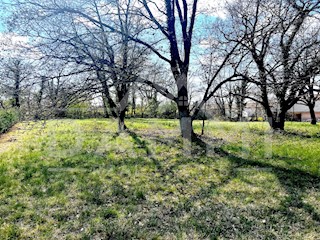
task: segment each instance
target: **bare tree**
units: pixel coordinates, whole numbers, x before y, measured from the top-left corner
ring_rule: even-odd
[[[45,3],[41,1],[16,1],[16,16],[21,19],[25,20],[26,24],[30,28],[25,28],[28,34],[34,34],[42,39],[42,48],[46,47],[45,56],[75,63],[88,71],[92,71],[96,76],[97,81],[101,84],[101,92],[106,106],[111,112],[112,116],[118,118],[118,128],[120,132],[126,128],[124,122],[125,114],[127,109],[130,83],[138,74],[146,57],[146,48],[142,47],[132,40],[129,36],[134,36],[139,33],[140,29],[138,22],[138,16],[131,13],[133,0],[118,0],[107,3],[97,0],[92,0],[81,3],[75,2],[71,4],[67,1],[49,1]],[[35,11],[34,15],[30,17],[30,11]],[[28,11],[25,10],[24,6],[29,6]],[[118,28],[117,33],[112,29]]]
[[[320,66],[319,68],[320,60],[320,49],[318,45],[313,46],[315,47],[309,49],[302,54],[301,59],[302,59],[299,63],[299,67],[296,74],[305,82],[305,92],[300,101],[305,104],[309,108],[311,119],[311,124],[315,125],[317,122],[317,120],[314,109],[316,103],[320,98],[320,90],[319,92],[320,84],[319,80]]]
[[[253,0],[237,1],[229,7],[231,18],[232,33],[228,36],[229,40],[240,44],[246,55],[245,61],[247,62],[246,70],[242,71],[242,75],[247,81],[255,84],[259,90],[255,97],[251,95],[247,97],[258,102],[264,107],[270,126],[274,129],[284,130],[285,117],[287,112],[304,94],[305,81],[299,76],[307,74],[301,72],[297,74],[300,61],[304,53],[315,46],[319,46],[319,20],[313,17],[316,11],[319,11],[320,5],[319,1],[306,0],[302,1],[276,0],[271,1]],[[272,100],[276,100],[274,105]]]
[[[106,31],[122,35],[125,40],[133,41],[147,48],[164,61],[169,64],[175,83],[177,91],[177,95],[170,93],[166,87],[141,78],[134,79],[157,89],[158,92],[177,103],[179,112],[180,119],[181,133],[184,138],[191,139],[193,135],[192,121],[207,101],[213,96],[215,92],[223,83],[214,87],[214,80],[227,62],[236,47],[232,46],[226,54],[221,62],[221,66],[216,71],[212,80],[208,82],[208,86],[202,99],[194,109],[193,113],[191,113],[190,101],[188,91],[189,76],[191,53],[193,36],[197,13],[198,0],[193,0],[191,3],[186,0],[165,0],[158,2],[147,0],[140,0],[141,8],[136,8],[138,14],[144,16],[146,21],[140,22],[146,26],[144,33],[141,37],[133,33],[124,31],[121,25],[115,25],[104,19],[91,14],[95,11],[89,3],[71,5],[63,1],[50,1],[42,2],[34,0],[27,1],[23,1],[21,6],[26,6],[33,9],[41,9],[42,18],[45,16],[56,16],[60,14],[70,14],[76,16],[104,29],[104,34]],[[153,41],[148,32],[154,29],[157,35],[161,34],[166,41],[166,44],[160,44],[161,38]],[[229,77],[223,81],[229,81],[233,77]],[[96,5],[105,8],[105,4]]]
[[[316,102],[320,100],[319,81],[317,81],[317,77],[315,76],[311,77],[310,76],[308,84],[306,86],[307,93],[303,96],[301,100],[304,104],[308,106],[310,112],[311,120],[311,124],[315,125],[317,122],[317,120],[314,109],[315,107]]]
[[[235,85],[233,91],[234,91],[233,93],[235,97],[236,106],[237,108],[237,121],[243,121],[243,112],[246,106],[246,102],[245,101],[249,91],[249,85],[248,81],[244,80],[242,80]]]
[[[2,88],[4,92],[3,94],[8,98],[9,98],[11,102],[11,106],[15,108],[21,108],[23,93],[30,84],[31,78],[31,73],[33,72],[32,65],[24,60],[20,58],[4,58],[2,62],[1,77],[1,82]]]

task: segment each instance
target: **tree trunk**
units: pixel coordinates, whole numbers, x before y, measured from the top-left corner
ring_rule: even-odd
[[[37,107],[35,115],[34,119],[35,118],[37,120],[41,119],[42,111],[42,106],[41,102],[42,104],[43,93],[44,91],[46,78],[44,77],[41,78],[41,83],[39,92],[37,98]]]
[[[136,115],[136,101],[135,90],[135,86],[133,85],[131,89],[132,89],[132,106],[131,117],[135,117]]]
[[[285,113],[280,113],[278,120],[276,123],[276,129],[282,131],[284,130],[285,120]]]
[[[284,130],[285,122],[285,113],[283,112],[281,113],[280,113],[278,117],[274,116],[274,114],[267,114],[268,116],[268,121],[271,128],[276,131],[282,131]]]
[[[184,72],[179,75],[176,79],[176,81],[178,89],[178,97],[177,102],[179,114],[180,126],[181,136],[185,139],[191,142],[194,136],[194,133],[192,123],[192,118],[190,115],[189,104],[189,100],[187,82],[187,72]]]
[[[14,94],[14,102],[13,107],[20,108],[20,79],[16,79],[14,92],[13,96]]]
[[[181,117],[181,113],[179,111],[180,117],[180,124],[181,136],[185,139],[192,141],[194,134],[192,123],[192,118],[189,116],[185,117]]]
[[[103,104],[104,112],[104,116],[105,118],[109,118],[108,105],[109,105],[108,102],[107,98],[103,95],[102,97],[103,99]]]
[[[125,130],[126,128],[124,121],[128,104],[129,94],[127,87],[125,84],[122,84],[117,87],[117,101],[119,106],[118,107],[118,118],[117,116],[118,122],[118,131],[121,132]]]
[[[127,129],[127,128],[124,121],[125,119],[125,110],[124,110],[122,111],[121,111],[117,119],[118,119],[118,132],[122,132]]]
[[[107,111],[107,107],[109,107],[111,114],[114,118],[116,118],[118,117],[117,112],[117,107],[115,103],[112,99],[110,95],[109,89],[106,83],[107,82],[102,81],[103,91],[104,96],[104,100],[106,104],[106,108],[105,111]]]
[[[308,104],[309,110],[310,110],[311,122],[312,125],[316,125],[317,124],[317,120],[314,109],[314,104]]]

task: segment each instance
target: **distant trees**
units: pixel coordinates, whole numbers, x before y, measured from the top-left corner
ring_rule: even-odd
[[[74,57],[75,62],[82,63],[90,56],[93,66],[99,73],[99,77],[104,82],[103,78],[112,79],[113,85],[117,90],[117,112],[119,119],[119,129],[124,127],[122,120],[128,100],[127,96],[128,85],[124,82],[142,82],[156,89],[156,91],[177,103],[180,119],[181,133],[184,138],[191,139],[193,135],[192,122],[206,102],[211,98],[219,87],[214,88],[213,81],[209,81],[204,96],[191,114],[188,84],[192,45],[198,7],[198,1],[176,0],[165,0],[158,2],[147,0],[132,1],[128,0],[118,0],[107,3],[98,0],[82,1],[72,3],[65,1],[48,1],[44,2],[35,0],[22,1],[16,0],[16,6],[20,9],[16,13],[16,18],[23,19],[24,24],[32,27],[28,31],[39,33],[38,29],[42,29],[42,37],[53,40],[52,35],[57,36],[47,26],[53,27],[62,37],[57,39],[56,46],[68,43],[73,46],[75,50],[79,51],[83,54]],[[129,65],[130,48],[128,44],[133,42],[146,48],[169,65],[176,85],[176,94],[172,94],[166,87],[142,78],[136,78],[138,74],[131,70],[136,70],[141,58],[134,58],[133,63],[138,63],[138,65]],[[133,16],[142,16],[144,20],[140,20],[140,26],[144,26],[138,31],[130,31],[132,27],[136,29],[139,25],[137,21],[131,23],[130,18]],[[232,53],[227,53],[225,57],[213,78],[216,78],[228,60]],[[75,24],[70,28],[78,34],[71,36],[65,33],[70,33],[69,19]],[[121,41],[120,45],[110,40],[110,36],[114,37]],[[48,18],[53,19],[48,26],[44,21]],[[97,54],[92,54],[93,47],[95,53],[100,50],[100,55],[97,59]],[[105,96],[111,106],[112,109],[115,105]],[[122,58],[117,58],[115,54],[122,54]],[[230,52],[234,51],[236,47],[230,47]],[[79,22],[83,25],[79,32]],[[87,42],[90,34],[92,42]],[[75,53],[69,49],[68,53]],[[91,57],[95,56],[95,62]],[[121,65],[118,60],[122,59]],[[231,80],[231,76],[226,81]],[[121,48],[112,48],[118,46]]]
[[[42,70],[38,72],[34,89],[34,101],[33,105],[38,106],[35,112],[35,118],[61,117],[65,117],[66,115],[67,108],[82,101],[91,100],[96,92],[94,91],[95,87],[95,82],[91,80],[92,76],[87,72],[82,72],[72,64],[64,64],[63,62],[55,61],[51,61],[49,66],[42,65]]]
[[[247,81],[254,84],[259,90],[258,94],[254,97],[252,95],[247,97],[258,102],[264,107],[270,126],[274,129],[284,130],[285,117],[287,112],[304,94],[305,78],[300,76],[308,76],[310,73],[299,67],[304,54],[315,47],[319,47],[319,19],[314,16],[320,10],[320,2],[311,0],[297,1],[289,1],[275,0],[271,1],[253,0],[237,1],[230,5],[229,9],[231,21],[231,29],[226,31],[231,34],[228,37],[229,41],[238,43],[244,51],[244,57],[243,62],[247,64],[246,69],[243,69],[240,73]],[[272,99],[276,101],[272,105]]]
[[[239,121],[243,121],[243,113],[245,109],[246,105],[246,96],[248,93],[250,89],[250,87],[249,82],[244,79],[244,80],[238,82],[234,87],[234,89],[235,101],[237,112],[237,116],[236,120]]]
[[[301,56],[301,60],[299,64],[299,68],[297,70],[297,74],[305,83],[304,94],[300,100],[303,103],[309,108],[311,119],[311,124],[315,125],[317,122],[317,120],[314,109],[316,102],[320,100],[320,81],[319,77],[320,71],[320,43],[312,47]]]
[[[316,123],[317,125],[317,120],[316,115],[314,110],[316,103],[316,102],[320,100],[320,83],[316,76],[308,76],[307,82],[305,88],[305,94],[302,96],[301,101],[303,103],[309,108],[311,120],[311,124],[315,125]]]
[[[0,82],[2,93],[3,96],[7,98],[10,102],[11,107],[16,108],[20,108],[22,104],[23,98],[26,93],[27,88],[30,87],[31,78],[33,71],[33,67],[31,64],[20,58],[3,58],[1,62],[0,77],[1,81]]]
[[[146,58],[147,53],[144,47],[134,42],[129,36],[137,36],[141,30],[141,26],[138,24],[139,16],[132,14],[132,5],[134,1],[128,0],[121,0],[106,2],[105,1],[93,0],[83,2],[55,1],[46,1],[46,2],[34,0],[35,1],[16,1],[15,10],[15,16],[20,19],[24,20],[26,26],[25,30],[28,35],[32,34],[41,40],[42,52],[45,56],[71,63],[78,64],[79,68],[85,71],[90,72],[95,74],[95,78],[100,85],[101,92],[106,109],[108,108],[112,116],[118,118],[118,128],[120,132],[125,129],[124,119],[127,108],[129,92],[131,83],[137,76]],[[115,27],[117,31],[112,31]],[[34,13],[31,17],[30,12]],[[17,24],[13,21],[13,25]]]
[[[299,100],[304,99],[312,107],[315,101],[314,78],[318,72],[319,58],[320,25],[318,16],[320,7],[319,1],[311,0],[258,0],[232,1],[228,6],[229,15],[224,19],[216,20],[206,25],[206,31],[197,26],[197,16],[206,17],[199,9],[200,4],[198,0],[114,0],[110,1],[100,0],[59,1],[21,0],[14,0],[11,5],[11,27],[28,36],[34,43],[39,55],[49,63],[56,61],[66,66],[62,72],[51,70],[47,73],[39,73],[33,86],[33,100],[40,110],[51,101],[53,108],[65,108],[69,104],[96,94],[102,97],[105,108],[105,116],[112,116],[118,119],[118,131],[126,129],[124,121],[130,103],[132,117],[136,112],[140,101],[140,109],[145,109],[142,105],[147,106],[152,115],[156,115],[159,104],[160,94],[176,104],[180,122],[181,135],[188,140],[194,138],[193,121],[202,111],[210,99],[214,99],[222,114],[236,120],[242,120],[247,98],[262,105],[268,118],[268,122],[273,129],[283,129],[287,111]],[[190,97],[195,90],[191,85],[191,73],[198,73],[196,80],[197,96]],[[13,96],[15,106],[20,104],[19,93]],[[164,72],[170,73],[169,79]]]

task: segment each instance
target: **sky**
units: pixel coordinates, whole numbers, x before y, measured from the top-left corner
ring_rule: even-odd
[[[224,19],[226,17],[224,0],[199,0],[198,7],[198,12],[203,13],[198,15],[195,27],[195,31],[201,35],[206,32],[209,34],[209,31],[204,27],[205,23],[209,23],[213,22],[218,18]],[[4,15],[7,14],[1,7],[2,3],[6,2],[10,2],[10,0],[0,0],[0,56],[5,54],[9,54],[9,52],[20,52],[15,50],[19,49],[18,45],[23,44],[21,45],[27,44],[28,41],[26,37],[22,37],[18,35],[10,33],[5,33],[5,28],[1,20]],[[4,40],[11,43],[11,46],[8,52],[7,46],[5,51],[2,49],[1,51],[1,44]],[[201,47],[195,45],[193,48],[193,52],[201,52]],[[199,83],[200,79],[194,75],[193,83]],[[191,61],[197,61],[192,57]],[[192,3],[192,0],[188,0],[188,2]],[[197,36],[199,34],[195,34],[195,39]],[[226,0],[230,2],[234,0]],[[8,36],[10,40],[8,41]],[[66,0],[71,1],[73,0]],[[161,0],[156,0],[159,1]],[[199,99],[194,99],[197,100]]]
[[[0,32],[4,32],[5,28],[3,23],[0,18]],[[0,10],[0,14],[4,14],[1,12]]]
[[[201,13],[205,12],[205,14],[202,14],[198,15],[196,23],[195,32],[201,33],[199,34],[203,36],[203,32],[208,32],[204,28],[204,22],[208,22],[215,21],[216,18],[224,18],[226,17],[224,8],[225,4],[225,0],[199,0],[198,5],[198,12],[202,12]],[[3,41],[3,39],[7,34],[12,35],[9,33],[4,33],[5,31],[5,27],[2,21],[4,16],[7,14],[2,6],[4,6],[4,3],[10,3],[10,0],[0,0],[0,41]],[[187,0],[190,4],[194,1],[192,0]],[[160,0],[155,1],[161,3],[162,1]],[[18,38],[20,36],[14,35]],[[226,0],[229,1],[235,1],[233,0]],[[66,0],[69,1],[73,1],[71,0]],[[197,51],[200,50],[199,48]],[[27,40],[26,37],[25,40]]]
[[[203,13],[198,15],[195,28],[195,38],[197,38],[197,35],[203,35],[203,33],[209,32],[205,27],[206,23],[210,22],[214,22],[218,18],[225,18],[226,16],[224,8],[226,2],[222,0],[199,0],[198,5],[198,12]],[[27,45],[27,37],[21,37],[18,35],[10,33],[5,33],[5,26],[1,21],[6,14],[7,14],[3,8],[3,3],[7,3],[11,0],[0,0],[0,45],[5,41],[6,43],[11,42],[13,48],[19,41],[20,45],[24,40]],[[198,52],[202,50],[198,46],[196,50],[194,45],[193,51]],[[191,4],[194,0],[186,0]],[[160,0],[155,1],[158,3],[163,2]],[[226,0],[230,2],[234,0]],[[69,0],[67,1],[73,1]],[[1,45],[0,48],[1,51]],[[3,56],[3,50],[2,53]]]
[[[0,32],[3,32],[5,29],[5,27],[2,20],[4,19],[2,18],[6,15],[6,11],[5,11],[3,6],[7,3],[11,1],[9,0],[0,0]]]
[[[213,16],[221,18],[225,18],[226,14],[225,13],[224,6],[225,8],[225,0],[203,0],[199,0],[198,6],[198,10],[201,11],[206,10],[210,10],[207,12],[210,12]],[[11,1],[9,0],[0,0],[0,15],[1,17],[5,15],[6,13],[2,7],[4,3],[8,3]],[[6,29],[5,28],[2,22],[0,17],[0,32],[2,32]],[[226,0],[228,2],[234,1],[232,0]],[[192,2],[192,0],[188,0],[188,2]],[[73,0],[68,0],[71,1]]]

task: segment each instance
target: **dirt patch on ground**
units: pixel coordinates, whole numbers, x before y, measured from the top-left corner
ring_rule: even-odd
[[[19,132],[20,128],[16,125],[14,125],[9,131],[3,134],[0,134],[0,153],[2,153],[9,149],[9,147],[13,145],[14,143],[18,141]]]

